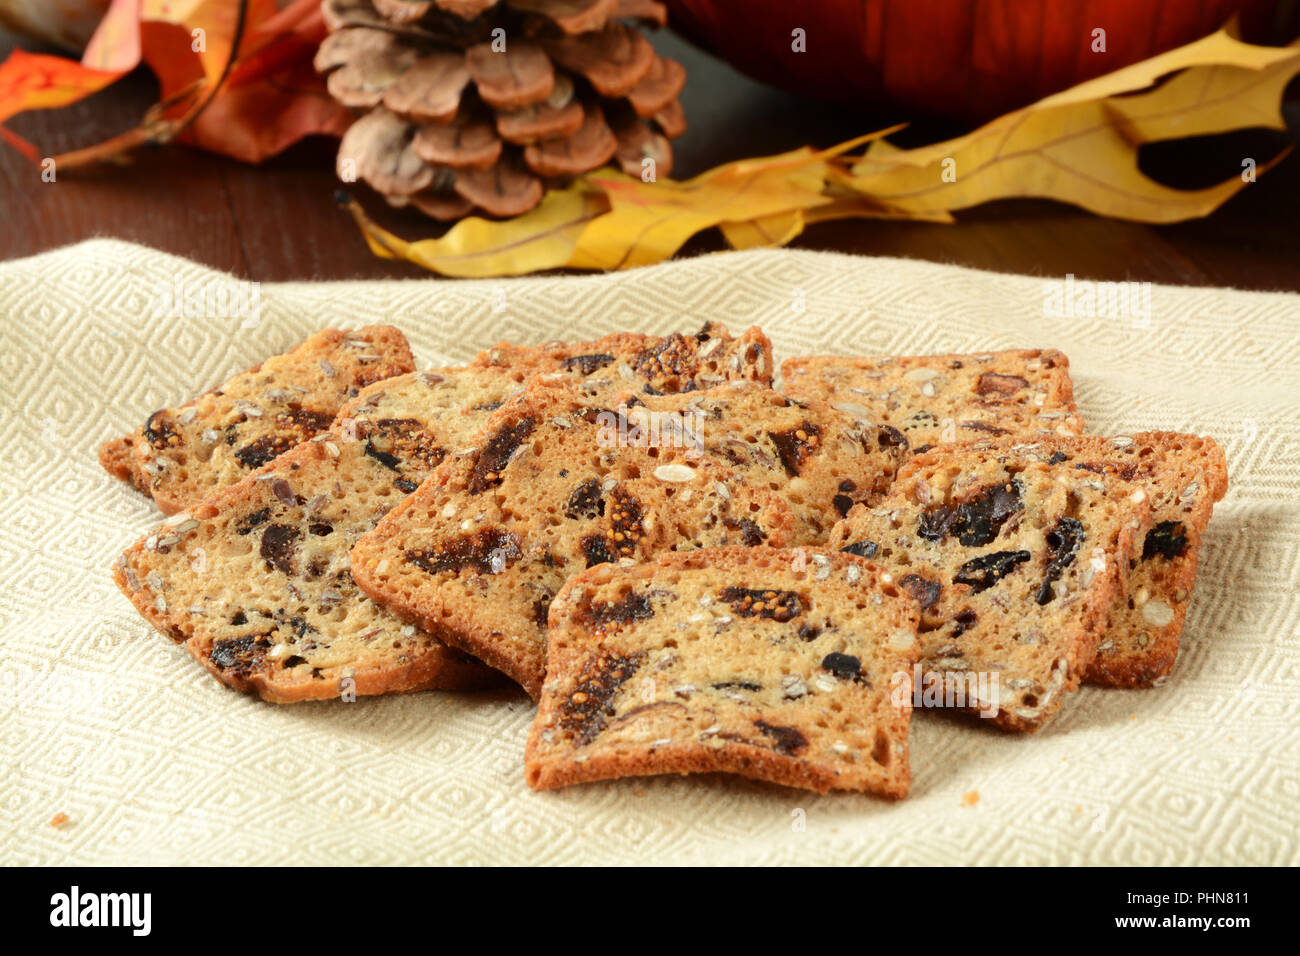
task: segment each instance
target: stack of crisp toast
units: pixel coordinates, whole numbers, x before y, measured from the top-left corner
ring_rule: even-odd
[[[737,337],[713,322],[693,335],[616,334],[593,342],[495,346],[466,366],[416,371],[405,336],[390,326],[323,332],[183,405],[154,412],[139,430],[102,447],[103,467],[151,497],[169,517],[116,561],[114,579],[141,614],[227,685],[277,703],[432,689],[466,691],[519,684],[539,705],[524,759],[528,784],[539,789],[630,775],[724,771],[817,791],[856,790],[902,798],[909,789],[908,732],[913,707],[950,707],[1015,733],[1040,729],[1082,682],[1115,687],[1155,686],[1171,674],[1195,578],[1201,536],[1228,483],[1223,453],[1211,438],[1166,432],[1089,436],[1075,406],[1066,356],[1052,349],[912,357],[797,357],[784,362],[777,388],[771,343],[756,327]]]

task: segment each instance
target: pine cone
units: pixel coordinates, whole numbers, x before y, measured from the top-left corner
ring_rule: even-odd
[[[534,208],[546,190],[615,160],[629,175],[641,176],[650,159],[656,176],[671,174],[672,152],[669,140],[686,130],[678,97],[686,79],[682,65],[656,54],[637,26],[664,26],[667,10],[656,0],[325,0],[321,8],[330,31],[314,59],[333,97],[361,114],[341,141],[336,168],[342,180],[363,179],[395,206],[410,205],[439,220],[457,219],[476,210],[501,218]]]

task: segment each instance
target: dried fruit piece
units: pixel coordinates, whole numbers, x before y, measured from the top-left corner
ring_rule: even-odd
[[[1183,521],[1160,521],[1148,533],[1144,542],[1142,558],[1145,562],[1158,555],[1168,560],[1176,559],[1185,553],[1188,542],[1187,528]]]
[[[736,613],[743,617],[757,616],[778,621],[788,621],[804,613],[805,609],[802,600],[796,592],[788,590],[754,589],[731,586],[723,589],[718,596],[721,600],[728,603]]]
[[[992,586],[1014,570],[1021,564],[1030,560],[1033,555],[1027,550],[993,552],[970,560],[961,565],[954,577],[954,583],[969,585],[973,593],[981,592]]]
[[[1055,586],[1065,568],[1072,564],[1079,549],[1086,536],[1082,523],[1077,519],[1069,517],[1061,517],[1047,536],[1047,543],[1049,548],[1047,570],[1042,584],[1035,598],[1038,604],[1044,605],[1050,602],[1056,595]]]
[[[497,529],[480,531],[441,542],[437,547],[411,549],[405,552],[406,559],[428,573],[457,572],[467,569],[483,574],[498,574],[521,556],[518,537],[506,531]]]
[[[607,654],[586,660],[579,673],[576,686],[561,705],[558,721],[562,728],[584,743],[589,743],[605,726],[612,712],[609,708],[610,702],[625,682],[630,679],[644,660],[644,654],[621,655],[617,654]]]
[[[917,608],[875,566],[851,555],[815,550],[809,553],[762,548],[728,548],[659,555],[643,565],[602,565],[581,572],[564,585],[551,604],[547,681],[524,757],[529,785],[541,789],[629,775],[723,771],[820,791],[836,789],[874,792],[897,798],[908,790],[907,737],[912,694],[897,694],[898,675],[910,674],[916,653]]]

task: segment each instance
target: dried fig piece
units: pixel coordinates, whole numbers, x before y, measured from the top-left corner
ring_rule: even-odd
[[[937,604],[942,592],[942,587],[939,583],[919,574],[908,574],[901,577],[898,583],[906,591],[918,602],[922,610],[927,610]]]
[[[554,61],[570,72],[583,75],[601,96],[615,98],[626,96],[653,69],[655,58],[654,49],[639,31],[616,21],[602,30],[575,36],[544,40],[547,52]]]
[[[523,166],[515,156],[505,155],[499,163],[487,170],[463,170],[458,173],[454,188],[457,193],[481,208],[491,216],[508,217],[521,214],[533,208],[541,200],[543,189],[541,181]]]
[[[501,474],[522,442],[531,435],[537,425],[534,417],[525,417],[510,425],[501,427],[488,439],[475,461],[473,472],[467,487],[469,494],[479,494],[500,482]]]
[[[591,605],[586,616],[587,620],[594,629],[607,632],[611,627],[651,618],[655,614],[648,597],[634,592],[628,592],[617,601],[607,602],[598,602]]]
[[[462,55],[448,52],[435,52],[419,59],[396,80],[385,92],[383,102],[386,108],[393,112],[419,122],[448,123],[457,115],[465,88],[470,83],[470,75]]]
[[[413,148],[416,154],[428,162],[458,169],[490,167],[500,159],[503,146],[502,141],[497,137],[491,122],[481,118],[467,118],[448,125],[425,125],[418,130],[413,141]]]
[[[478,44],[466,50],[465,63],[481,98],[495,109],[513,110],[545,101],[554,88],[555,73],[550,59],[537,43],[523,39],[511,39],[503,52],[494,51],[491,43]]]
[[[566,74],[557,74],[552,92],[544,101],[515,111],[497,112],[497,131],[501,138],[513,143],[524,145],[544,139],[565,138],[574,135],[582,125],[584,114],[582,104],[573,96],[573,83]]]
[[[684,112],[679,101],[675,101],[656,113],[653,118],[664,134],[671,139],[677,138],[685,132],[687,125]]]
[[[720,592],[719,599],[731,605],[735,613],[743,617],[759,617],[782,622],[791,620],[805,612],[805,608],[799,595],[793,591],[772,589],[754,589],[739,587],[727,587]]]
[[[1080,546],[1086,536],[1082,523],[1077,519],[1063,516],[1045,538],[1051,553],[1043,582],[1035,597],[1038,605],[1045,605],[1051,602],[1056,595],[1055,584],[1066,567],[1073,563]]]
[[[650,118],[667,107],[677,99],[684,87],[687,73],[680,63],[665,57],[656,57],[650,70],[628,94],[628,101],[639,117]]]
[[[566,34],[578,34],[601,29],[611,17],[616,15],[618,0],[506,0],[506,5],[512,9],[543,16],[553,22]]]
[[[1029,386],[1028,380],[1018,375],[995,372],[987,372],[980,375],[976,387],[977,394],[981,396],[995,396],[1000,399],[1011,398],[1019,391]]]
[[[798,428],[783,430],[769,430],[767,434],[775,446],[783,467],[789,476],[793,477],[799,475],[805,463],[819,448],[821,431],[820,427],[808,421],[803,421]]]
[[[287,575],[293,575],[295,571],[294,562],[297,550],[297,543],[301,535],[297,528],[281,524],[270,524],[263,533],[259,551],[261,557],[271,566]]]
[[[582,743],[589,743],[604,727],[610,714],[610,703],[621,686],[632,677],[645,658],[644,652],[626,655],[611,653],[585,661],[579,674],[576,688],[563,703],[559,723],[561,727],[570,732]]]
[[[340,144],[337,161],[340,177],[344,178],[344,163],[350,159],[354,162],[357,175],[386,196],[408,196],[424,190],[434,182],[435,170],[415,154],[412,148],[414,128],[381,106],[357,120],[345,134]]]
[[[759,719],[754,721],[754,726],[764,735],[773,741],[773,749],[778,753],[788,756],[794,756],[799,754],[807,748],[808,742],[804,734],[798,729],[793,727],[780,725],[772,725]]]
[[[1179,557],[1185,552],[1188,541],[1187,528],[1182,521],[1162,521],[1152,527],[1145,537],[1142,556],[1142,560],[1150,560],[1159,554],[1169,561]]]
[[[497,529],[486,529],[459,537],[439,549],[427,548],[409,550],[404,554],[411,563],[430,574],[434,574],[470,568],[478,574],[499,573],[522,556],[518,537],[512,533]]]
[[[386,92],[417,60],[419,55],[416,50],[399,42],[387,47],[370,49],[359,53],[342,66],[330,73],[326,81],[329,94],[344,105],[353,108],[368,108],[377,106],[382,102]]]
[[[841,679],[852,680],[861,680],[863,676],[861,669],[861,661],[858,657],[838,652],[834,652],[825,656],[821,663],[822,667]]]
[[[969,585],[973,593],[979,593],[989,588],[1015,569],[1020,564],[1030,560],[1032,556],[1028,550],[1003,550],[979,556],[963,563],[954,577],[954,583]]]
[[[524,151],[525,162],[535,172],[545,177],[576,175],[597,168],[612,158],[617,149],[618,143],[605,121],[602,111],[595,104],[585,107],[582,125],[574,135],[566,139],[544,141],[527,146]]]

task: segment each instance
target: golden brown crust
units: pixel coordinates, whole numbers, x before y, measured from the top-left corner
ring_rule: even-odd
[[[709,321],[694,336],[674,333],[662,338],[638,333],[615,333],[591,342],[549,342],[536,347],[518,346],[505,341],[481,352],[473,364],[509,370],[522,380],[528,374],[565,371],[586,367],[584,374],[594,386],[607,390],[630,386],[668,394],[712,387],[726,381],[744,379],[771,385],[774,366],[770,339],[756,326],[733,338],[723,324]],[[600,369],[608,369],[607,376],[595,375]]]
[[[187,513],[177,514],[127,552],[114,570],[115,580],[142,615],[164,634],[181,643],[220,681],[277,703],[433,688],[465,690],[502,685],[502,677],[430,634],[408,626],[364,597],[351,579],[347,563],[348,547],[430,472],[447,449],[468,440],[491,415],[487,409],[517,389],[511,378],[477,367],[423,372],[382,381],[364,391],[331,430],[286,452],[239,483],[219,491]]]
[[[126,436],[106,441],[99,449],[98,459],[102,467],[111,475],[120,480],[131,484],[143,493],[149,496],[149,485],[144,476],[135,467],[135,457],[133,436]]]
[[[526,781],[536,790],[627,776],[673,773],[727,772],[803,789],[867,791],[900,800],[909,790],[907,739],[912,703],[910,680],[916,653],[917,609],[876,566],[858,557],[816,549],[780,550],[762,547],[661,554],[639,567],[595,567],[570,579],[551,606],[548,679],[525,754]]]
[[[904,464],[889,495],[874,508],[857,507],[832,533],[831,546],[853,549],[886,565],[923,607],[922,668],[946,687],[951,680],[969,687],[972,677],[988,682],[987,700],[946,705],[981,714],[1003,729],[1032,732],[1046,723],[1091,667],[1113,603],[1126,592],[1129,563],[1138,556],[1150,521],[1149,496],[1143,487],[1112,472],[1080,470],[1061,448],[1083,453],[1092,439],[1035,436],[938,447]]]
[[[1214,505],[1226,494],[1228,482],[1226,458],[1213,438],[1169,432],[1134,433],[1131,444],[1096,448],[1106,439],[1095,439],[1091,453],[1114,462],[1113,468],[1132,473],[1151,495],[1152,527],[1130,572],[1128,589],[1112,609],[1109,624],[1087,676],[1088,683],[1118,687],[1146,687],[1159,683],[1173,671],[1196,577],[1202,536],[1212,516]]]
[[[432,630],[515,679],[536,699],[545,673],[545,609],[566,578],[590,564],[647,556],[668,548],[744,542],[786,545],[795,527],[789,505],[771,493],[746,487],[731,470],[684,447],[620,447],[601,414],[611,414],[585,399],[572,384],[538,380],[496,412],[476,447],[447,460],[415,494],[394,509],[352,549],[352,576],[367,594],[405,619]]]
[[[101,448],[100,461],[113,476],[130,481],[151,497],[165,514],[173,514],[218,489],[234,483],[299,442],[311,438],[328,428],[340,406],[370,384],[414,369],[409,345],[400,330],[390,326],[370,326],[354,330],[326,330],[315,334],[291,350],[265,360],[181,406],[157,410],[140,429]]]
[[[983,353],[956,353],[921,356],[810,356],[787,359],[781,366],[783,392],[795,398],[818,398],[844,411],[897,428],[906,437],[913,452],[921,452],[937,444],[964,442],[1005,435],[1034,433],[1083,434],[1084,427],[1074,402],[1067,356],[1054,349],[1023,349]]]

